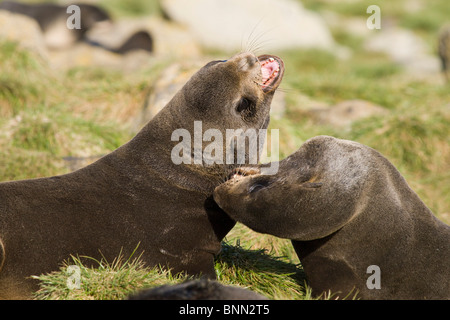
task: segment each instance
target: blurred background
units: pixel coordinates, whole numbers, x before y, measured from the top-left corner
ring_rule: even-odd
[[[441,220],[450,224],[450,87],[443,66],[450,68],[450,8],[449,0],[381,0],[374,3],[361,0],[281,0],[277,1],[255,0],[100,0],[81,2],[90,6],[81,7],[82,29],[68,30],[67,19],[73,15],[66,12],[69,1],[21,1],[22,6],[5,1],[0,2],[0,181],[39,177],[66,173],[85,165],[125,143],[162,108],[196,70],[212,59],[225,59],[240,51],[279,55],[285,62],[285,76],[273,102],[270,129],[279,129],[281,159],[295,151],[306,139],[323,134],[360,142],[378,150],[398,168],[410,185]],[[255,248],[271,246],[276,254],[293,255],[269,236],[255,235],[239,225],[227,238],[245,240]],[[380,8],[380,29],[370,29],[367,22],[374,12],[366,13],[372,3]]]

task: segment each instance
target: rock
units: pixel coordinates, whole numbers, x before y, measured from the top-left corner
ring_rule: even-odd
[[[100,43],[108,47],[118,47],[132,34],[140,30],[146,31],[152,35],[154,46],[152,55],[158,58],[168,59],[173,58],[196,58],[201,55],[201,51],[193,36],[188,31],[176,24],[168,22],[155,16],[150,17],[129,19],[116,19],[112,28],[108,30],[104,30],[94,29],[88,32],[87,36],[91,41]]]
[[[192,33],[199,42],[204,47],[222,50],[226,52],[266,50],[280,50],[292,48],[312,48],[333,49],[334,42],[330,32],[324,20],[316,13],[306,10],[298,1],[286,0],[271,1],[267,0],[192,0],[188,1],[180,0],[163,0],[161,4],[167,16],[175,21],[185,25]]]
[[[366,50],[376,52],[386,53],[394,62],[404,67],[406,71],[417,72],[425,72],[434,73],[439,71],[439,59],[429,53],[431,51],[423,41],[411,31],[403,29],[397,27],[383,28],[373,36],[368,38],[364,45]]]
[[[336,29],[341,30],[345,32],[354,36],[365,38],[371,35],[373,31],[367,27],[367,17],[354,17],[340,14],[336,12],[328,10],[324,10],[320,12],[322,16],[326,21],[329,27],[334,30]]]
[[[52,66],[58,69],[69,69],[76,66],[87,66],[110,67],[121,65],[122,60],[120,55],[110,52],[100,47],[96,47],[86,43],[80,42],[74,44],[70,48],[57,50],[53,50],[49,51],[50,61]]]
[[[368,101],[355,99],[356,100],[349,100],[341,102],[333,106],[327,107],[320,107],[311,109],[309,112],[315,120],[322,124],[326,124],[338,127],[348,127],[355,121],[372,116],[386,114],[387,110],[384,108]]]
[[[23,15],[11,13],[4,10],[0,10],[0,40],[12,41],[18,43],[20,47],[34,52],[46,60],[48,59],[48,54],[44,40],[44,38],[38,23],[33,19]]]
[[[151,66],[158,61],[175,60],[198,59],[201,55],[201,51],[191,35],[185,30],[179,26],[156,17],[145,17],[147,18],[123,19],[118,19],[107,28],[92,28],[86,35],[88,41],[74,43],[70,48],[60,48],[57,50],[47,50],[47,54],[52,66],[58,69],[68,69],[80,66],[91,66],[111,68],[121,71],[128,72],[144,69]],[[142,50],[131,51],[125,54],[118,54],[108,49],[119,47],[134,34],[139,31],[143,31],[147,32],[152,36],[154,48],[153,52]]]

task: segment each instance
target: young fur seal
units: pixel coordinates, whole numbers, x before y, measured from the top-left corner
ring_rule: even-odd
[[[157,287],[148,289],[144,289],[133,294],[128,297],[128,300],[269,300],[266,297],[250,290],[234,286],[224,285],[216,281],[207,279],[197,279],[184,282],[184,283],[173,285],[164,285]]]
[[[121,252],[127,258],[139,244],[139,250],[143,250],[142,259],[149,266],[159,265],[168,266],[173,271],[215,278],[213,258],[220,249],[222,239],[235,224],[212,200],[212,192],[237,165],[174,164],[171,156],[172,150],[180,141],[172,141],[173,131],[182,128],[193,134],[194,121],[201,121],[203,130],[214,128],[224,133],[228,129],[266,128],[269,122],[270,102],[282,78],[284,70],[281,58],[266,55],[257,57],[249,53],[241,53],[226,61],[214,61],[201,68],[157,115],[129,142],[90,165],[72,173],[53,177],[0,183],[0,242],[4,252],[0,256],[0,298],[27,297],[37,286],[37,281],[28,277],[57,270],[60,263],[72,255],[87,256],[110,261]]]
[[[365,299],[450,299],[450,227],[437,219],[410,187],[395,167],[377,151],[358,143],[320,135],[309,140],[296,152],[279,163],[279,169],[277,175],[263,175],[253,172],[246,176],[236,174],[232,179],[216,188],[214,198],[220,207],[233,218],[258,232],[271,234],[279,237],[291,239],[314,293],[318,295],[329,290],[343,297],[355,289],[359,292],[358,297]]]
[[[108,13],[103,9],[96,5],[84,4],[76,4],[80,9],[80,28],[70,29],[67,26],[67,19],[71,16],[67,12],[67,6],[60,5],[52,3],[43,3],[31,4],[12,1],[4,1],[0,3],[0,10],[5,10],[14,13],[25,15],[36,20],[43,32],[46,45],[52,48],[63,48],[83,39],[88,31],[92,28],[99,25],[112,22]]]

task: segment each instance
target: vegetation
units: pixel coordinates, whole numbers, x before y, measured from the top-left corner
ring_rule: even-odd
[[[293,152],[310,137],[324,134],[360,142],[376,149],[386,156],[401,172],[411,186],[441,220],[450,223],[450,111],[449,87],[445,86],[439,74],[419,77],[412,76],[385,57],[366,52],[362,46],[362,39],[343,29],[333,29],[333,35],[341,45],[349,46],[354,51],[351,59],[343,60],[330,53],[314,50],[299,50],[277,53],[285,60],[286,72],[280,91],[285,94],[287,103],[285,115],[280,119],[272,119],[270,128],[279,129],[281,158]],[[63,157],[99,156],[113,150],[132,138],[131,124],[143,105],[148,88],[160,73],[161,65],[127,74],[118,71],[91,67],[78,67],[63,71],[51,69],[45,60],[12,42],[0,41],[0,181],[40,177],[66,173],[70,170]],[[215,262],[216,273],[221,282],[248,288],[274,299],[311,299],[310,293],[300,263],[289,241],[255,233],[239,223],[227,237],[222,250]],[[96,261],[93,267],[86,267],[81,257],[72,257],[62,265],[61,270],[47,275],[36,275],[41,281],[41,290],[35,294],[37,299],[122,299],[139,288],[184,281],[185,277],[159,269],[148,269],[134,257],[119,257],[114,262]],[[408,0],[396,1],[380,1],[384,16],[395,18],[401,26],[411,29],[431,45],[436,39],[437,30],[446,20],[447,0],[437,0],[430,4],[420,1],[423,5],[421,11],[407,10]],[[351,99],[362,99],[381,105],[389,111],[387,115],[373,117],[355,122],[348,128],[339,128],[316,122],[303,104],[305,99],[330,104]],[[367,17],[364,2],[313,1],[301,0],[305,7],[315,10],[330,10],[347,17]],[[136,16],[144,12],[160,14],[160,8],[153,2],[135,1],[133,6],[123,5],[123,1],[110,1],[114,16]],[[79,290],[67,290],[67,265],[78,265],[81,271],[82,285]],[[338,297],[331,294],[325,298]]]

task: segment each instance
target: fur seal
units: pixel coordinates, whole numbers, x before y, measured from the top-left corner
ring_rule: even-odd
[[[10,12],[25,15],[36,20],[40,27],[44,35],[44,40],[48,47],[53,48],[59,48],[66,47],[85,38],[86,33],[92,28],[107,23],[111,23],[112,21],[108,13],[99,6],[87,4],[76,4],[80,9],[80,29],[68,29],[67,24],[67,19],[71,16],[67,12],[67,6],[59,5],[51,3],[43,3],[31,4],[12,1],[4,1],[0,3],[0,10],[6,10]]]
[[[124,40],[123,44],[115,48],[104,45],[96,41],[89,39],[86,35],[91,29],[95,28],[106,29],[112,26],[112,20],[108,12],[98,6],[89,4],[76,4],[80,9],[80,29],[68,29],[67,24],[67,19],[71,16],[67,11],[67,6],[50,3],[29,4],[12,1],[5,1],[0,3],[0,10],[5,10],[14,13],[25,15],[37,21],[43,34],[47,46],[51,48],[63,48],[71,45],[78,41],[83,41],[93,46],[100,47],[106,50],[119,54],[124,54],[136,50],[143,50],[149,52],[153,52],[153,38],[149,32],[144,30],[137,31]]]
[[[130,141],[92,164],[69,174],[52,177],[0,183],[0,241],[5,250],[0,263],[0,298],[25,297],[36,288],[37,282],[28,277],[56,270],[61,262],[73,255],[87,256],[112,261],[120,252],[127,258],[139,244],[143,260],[148,266],[160,265],[170,267],[174,273],[181,272],[215,278],[213,258],[221,249],[221,240],[235,224],[213,201],[212,196],[215,187],[220,184],[236,164],[174,164],[171,151],[179,142],[172,139],[173,132],[181,128],[193,134],[196,121],[201,121],[205,131],[212,127],[224,133],[228,129],[266,128],[268,124],[271,100],[283,76],[284,68],[282,60],[278,57],[265,55],[257,57],[250,53],[241,53],[225,61],[212,61],[199,70],[158,114]]]
[[[153,52],[153,39],[148,31],[140,30],[131,35],[121,46],[115,49],[109,49],[112,51],[119,54],[125,54],[131,51],[138,50],[143,50],[149,52]]]
[[[251,173],[247,176],[238,175],[216,188],[214,198],[220,207],[233,218],[258,232],[271,234],[279,237],[291,239],[314,294],[318,295],[325,291],[340,292],[342,298],[356,288],[361,299],[450,299],[450,227],[436,218],[410,187],[395,167],[377,151],[361,144],[326,136],[320,136],[308,140],[294,153],[279,163],[279,172],[273,176]]]
[[[249,290],[240,287],[224,285],[214,280],[202,279],[198,279],[196,280],[192,280],[176,285],[165,285],[154,288],[145,289],[129,296],[127,300],[268,300],[265,296]]]
[[[100,43],[99,41],[95,41],[90,39],[83,40],[90,45],[96,47],[98,47],[111,52],[122,55],[125,55],[130,52],[141,50],[149,53],[153,53],[153,38],[150,33],[144,30],[140,30],[132,34],[126,39],[125,39],[121,45],[114,47]]]

